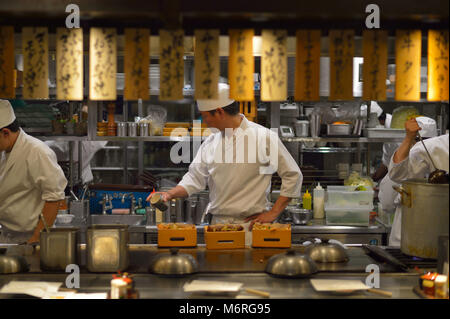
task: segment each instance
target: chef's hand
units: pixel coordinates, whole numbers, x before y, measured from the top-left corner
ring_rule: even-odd
[[[161,196],[164,202],[170,201],[172,198],[172,196],[167,192],[154,192],[156,193],[152,193],[147,197],[146,201],[150,201],[151,197],[155,194],[161,194]]]
[[[418,131],[422,129],[421,128],[418,124],[415,118],[411,118],[413,119],[410,119],[405,122],[406,138],[410,140],[411,141],[415,141],[417,134]]]
[[[249,226],[249,230],[251,231],[254,224],[255,223],[257,222],[262,223],[271,223],[279,216],[273,211],[271,210],[266,212],[255,214],[250,216],[245,219],[245,222],[251,221],[250,225]]]

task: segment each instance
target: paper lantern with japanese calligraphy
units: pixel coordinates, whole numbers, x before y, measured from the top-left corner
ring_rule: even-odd
[[[14,28],[11,26],[2,26],[0,29],[0,98],[11,99],[15,97],[14,56]]]
[[[449,101],[449,34],[448,30],[429,30],[428,35],[428,101]]]
[[[254,70],[253,43],[254,30],[250,29],[229,29],[229,36],[230,43],[229,48],[229,60],[228,71],[230,87],[230,98],[239,101],[252,101],[254,98],[254,80],[253,76]]]
[[[296,56],[295,79],[295,90],[294,97],[296,101],[319,101],[320,62],[321,46],[320,42],[321,38],[321,30],[298,30],[296,33]]]
[[[386,100],[386,90],[387,68],[387,32],[379,30],[365,30],[363,33],[363,57],[364,61],[363,68],[363,100],[370,101],[370,100],[381,101]]]
[[[184,62],[183,58],[184,52],[184,34],[183,30],[160,30],[160,92],[159,99],[163,101],[178,100],[183,99],[184,75]]]
[[[219,59],[219,39],[220,31],[215,29],[210,30],[195,30],[194,34],[195,36],[195,50],[194,54],[195,74],[195,99],[218,99],[218,87],[220,62]]]
[[[285,101],[287,98],[287,30],[262,30],[262,41],[261,64],[261,101]]]
[[[83,100],[83,34],[81,28],[74,28],[70,29],[66,28],[58,28],[56,35],[56,95],[58,100]]]
[[[49,95],[48,82],[49,77],[48,64],[48,29],[44,27],[24,27],[22,30],[22,45],[24,69],[23,74],[23,79],[24,83],[23,88],[23,99],[48,99]]]
[[[90,58],[90,72],[89,81],[90,91],[89,95],[91,100],[115,100],[117,95],[116,86],[117,62],[117,41],[116,30],[113,28],[91,28],[90,33],[90,50],[89,54]]]
[[[125,36],[125,46],[124,65],[125,81],[124,96],[125,100],[136,100],[140,99],[145,100],[149,100],[149,49],[150,29],[144,29],[126,28],[124,32]]]
[[[402,101],[420,101],[420,78],[421,56],[421,30],[396,30],[395,53],[396,55],[395,100]]]
[[[354,45],[354,30],[331,30],[329,34],[330,76],[330,91],[329,100],[349,100],[353,99],[353,67]]]

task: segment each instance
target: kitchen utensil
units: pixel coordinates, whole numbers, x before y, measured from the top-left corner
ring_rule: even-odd
[[[318,271],[317,265],[315,263],[309,256],[297,253],[294,249],[290,249],[285,253],[272,256],[268,261],[265,270],[268,273],[275,276],[293,278],[310,276]]]
[[[311,114],[310,117],[310,128],[311,136],[314,137],[318,137],[320,136],[321,124],[321,119],[320,115],[315,114]]]
[[[417,132],[417,133],[422,144],[433,166],[434,170],[429,176],[428,178],[428,182],[434,184],[442,184],[449,183],[449,176],[448,172],[438,169],[437,168],[426,146],[419,132]]]
[[[401,251],[408,255],[424,258],[431,258],[436,259],[438,255],[438,236],[449,233],[449,184],[432,184],[427,182],[427,179],[412,179],[404,181],[400,187],[394,186],[392,187],[401,194],[402,209],[401,230]]]
[[[312,258],[315,262],[326,263],[341,262],[345,262],[349,260],[348,255],[346,251],[343,247],[338,244],[331,243],[325,238],[321,243],[312,244],[308,245],[305,251],[306,254]]]
[[[139,136],[149,136],[149,123],[139,123]]]
[[[73,220],[75,217],[75,215],[71,214],[58,214],[56,217],[56,224],[71,224]]]
[[[127,136],[127,122],[117,122],[117,136],[118,136],[122,137]]]
[[[289,207],[285,209],[287,209],[295,225],[306,225],[312,218],[312,210],[297,208],[293,207]]]
[[[72,264],[77,264],[77,234],[78,228],[53,228],[48,232],[41,231],[40,238],[40,266],[42,270],[56,270],[65,271],[67,265]]]
[[[162,196],[162,194],[158,193],[154,193],[150,199],[150,201],[151,205],[163,212],[164,212],[169,208],[167,204],[164,203]]]
[[[128,225],[93,225],[88,227],[87,232],[87,242],[86,246],[87,256],[87,267],[90,272],[112,272],[123,271],[128,267],[129,261],[128,243],[129,241]]]
[[[28,272],[29,270],[29,265],[26,260],[23,256],[16,256],[0,255],[0,274],[9,274],[23,272]]]
[[[350,135],[351,133],[351,125],[349,124],[328,124],[327,127],[327,135],[331,136],[335,135],[337,136],[346,135]]]
[[[42,213],[40,213],[40,217],[43,223],[44,227],[47,233],[48,231],[49,233],[49,229],[44,217]]]
[[[128,136],[132,137],[136,137],[137,135],[137,127],[138,123],[132,122],[128,122]]]
[[[396,267],[399,270],[404,272],[408,272],[408,267],[403,263],[396,259],[383,249],[377,246],[371,245],[362,245],[363,248],[370,256],[379,261],[387,262],[392,265]]]
[[[178,249],[174,248],[170,248],[170,253],[162,253],[155,256],[152,260],[150,264],[149,271],[156,274],[160,275],[177,276],[182,276],[192,274],[198,272],[198,263],[191,255],[178,253]]]
[[[295,122],[295,132],[297,137],[308,137],[309,135],[309,121],[306,119],[300,119],[296,121]]]
[[[449,272],[449,235],[447,234],[445,235],[439,236],[438,241],[438,249],[437,272],[448,276]]]
[[[323,292],[329,292],[337,294],[341,294],[345,295],[352,294],[359,291],[365,291],[387,297],[392,297],[392,292],[378,289],[371,288],[358,280],[341,280],[319,279],[310,279],[311,284],[316,291]]]
[[[239,292],[243,292],[252,294],[267,298],[270,297],[270,293],[263,291],[255,289],[247,288],[242,288],[243,284],[238,282],[228,282],[205,280],[194,280],[184,285],[183,290],[186,292],[201,294],[205,294],[234,295],[238,294]]]

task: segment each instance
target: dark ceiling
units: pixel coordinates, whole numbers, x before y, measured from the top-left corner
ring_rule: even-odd
[[[73,3],[80,7],[81,27],[98,26],[109,26],[118,28],[143,26],[151,28],[156,33],[158,29],[182,27],[188,35],[196,28],[219,28],[225,33],[230,28],[252,27],[258,31],[264,28],[283,28],[293,31],[299,28],[320,28],[324,30],[335,28],[350,28],[363,31],[367,14],[364,10],[368,4],[375,3],[380,7],[381,28],[393,30],[400,28],[419,28],[423,29],[448,27],[449,15],[449,0],[370,0],[366,1],[350,0],[261,0],[257,1],[241,0],[201,0],[196,1],[170,0],[145,1],[137,0],[0,0],[0,24],[11,24],[17,27],[36,25],[55,27],[64,26],[66,16],[69,15],[65,11],[67,5]]]

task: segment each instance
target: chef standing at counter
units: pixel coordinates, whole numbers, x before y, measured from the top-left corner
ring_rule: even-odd
[[[244,115],[240,114],[238,104],[233,100],[229,100],[229,86],[224,83],[219,83],[219,100],[197,100],[198,107],[204,121],[211,128],[216,128],[218,132],[211,134],[201,145],[188,171],[177,186],[162,195],[165,202],[178,197],[186,197],[205,189],[208,185],[210,193],[210,201],[208,213],[212,215],[211,224],[226,223],[241,223],[248,232],[255,222],[266,223],[273,222],[285,208],[291,199],[300,196],[303,177],[299,167],[280,140],[276,133],[262,126],[247,120]],[[279,197],[270,210],[268,199],[272,174],[276,172],[281,177],[282,183]],[[235,155],[240,148],[247,156],[244,161],[236,160],[239,156]],[[233,161],[220,161],[231,154],[233,155]],[[251,154],[255,156],[255,161],[250,160]],[[246,236],[248,245],[251,236]]]
[[[423,119],[427,118],[420,117],[416,119],[411,119],[405,122],[406,136],[392,157],[389,166],[389,175],[385,177],[390,179],[394,183],[400,184],[405,180],[417,178],[427,178],[430,173],[435,170],[421,142],[416,143],[417,132],[422,131],[421,136],[426,137],[435,136],[428,139],[423,140],[437,168],[449,172],[449,134],[436,136],[436,131],[435,122],[431,119],[428,120],[429,126],[434,127],[434,130],[427,126]],[[396,204],[396,211],[389,241],[389,246],[400,246],[401,236],[401,211],[400,198],[398,195],[395,200]],[[392,187],[389,182],[385,186]],[[418,121],[423,125],[419,127]]]
[[[31,243],[39,240],[40,231],[43,227],[43,223],[39,219],[39,215],[42,213],[48,225],[52,225],[56,217],[59,203],[65,198],[64,191],[67,181],[62,170],[58,164],[54,152],[41,141],[25,133],[19,126],[10,102],[0,99],[0,223],[1,227],[0,243]]]

